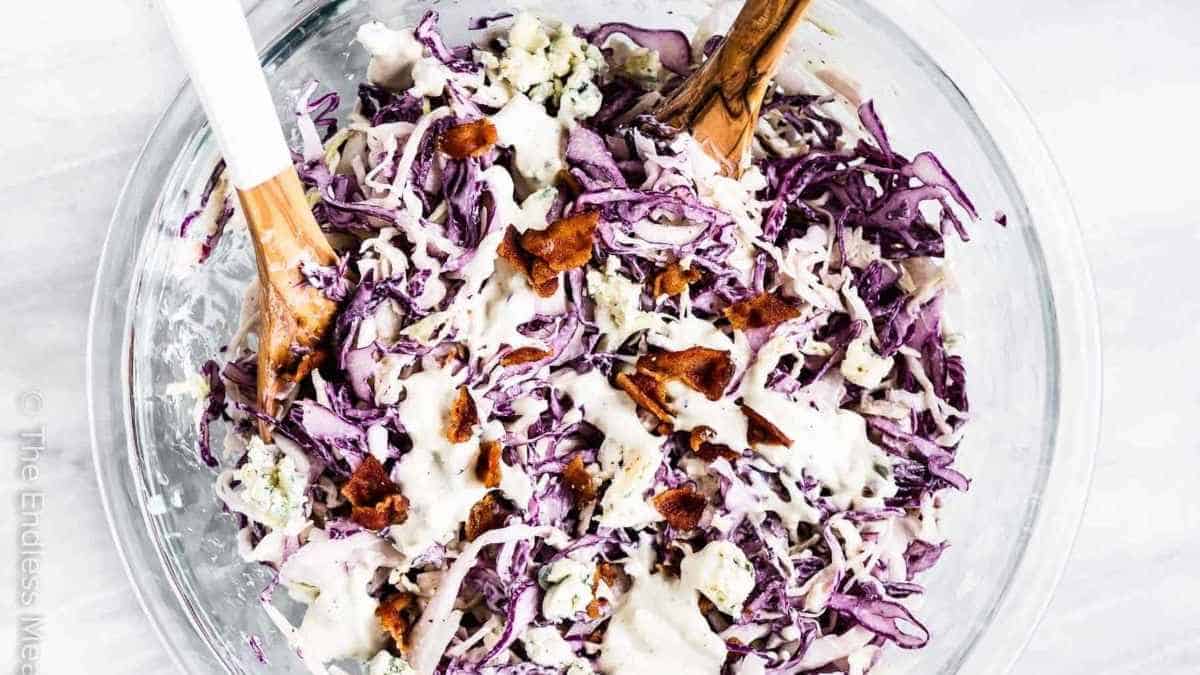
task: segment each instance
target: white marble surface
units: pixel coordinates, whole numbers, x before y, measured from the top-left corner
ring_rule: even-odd
[[[1105,416],[1092,497],[1071,563],[1043,625],[1017,669],[1017,673],[1179,674],[1200,670],[1200,537],[1200,494],[1193,485],[1200,474],[1200,441],[1193,425],[1200,414],[1194,350],[1200,336],[1200,298],[1194,276],[1200,254],[1200,190],[1196,187],[1200,93],[1200,4],[1192,0],[940,0],[1007,76],[1040,124],[1076,198],[1097,283],[1105,346]],[[108,536],[92,471],[86,428],[83,353],[88,301],[100,244],[120,184],[149,128],[182,77],[150,0],[69,1],[13,4],[0,26],[0,273],[0,436],[0,491],[14,507],[20,430],[44,423],[47,443],[39,464],[47,494],[42,532],[55,534],[44,548],[40,609],[47,614],[41,673],[169,672],[172,667],[136,604]],[[0,517],[0,665],[15,660],[17,582],[15,518]],[[32,393],[41,397],[41,412],[26,416]]]

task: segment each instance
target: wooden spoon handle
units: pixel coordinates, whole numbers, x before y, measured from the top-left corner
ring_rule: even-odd
[[[303,280],[301,265],[329,266],[336,262],[336,255],[314,218],[292,160],[239,0],[158,0],[219,143],[242,206],[254,244],[261,288],[258,373],[258,403],[264,414],[274,415],[281,392],[307,375],[320,359],[320,348],[336,310],[336,304]],[[271,437],[264,423],[263,436]]]
[[[334,305],[323,294],[303,281],[301,265],[328,266],[337,263],[336,255],[313,217],[296,171],[290,167],[277,176],[251,189],[239,191],[239,199],[251,230],[259,276],[265,290],[274,296],[276,306],[294,317],[295,329],[294,336],[304,343],[316,342]]]
[[[299,382],[321,362],[321,347],[337,307],[322,291],[309,285],[302,276],[301,265],[331,266],[336,262],[336,255],[313,217],[296,170],[290,166],[278,175],[250,189],[237,191],[252,235],[261,291],[258,367],[258,402],[264,413],[274,415],[278,399],[291,384]],[[269,433],[264,427],[263,434],[269,438]]]
[[[774,75],[792,33],[812,0],[747,0],[725,39],[715,54],[655,111],[658,119],[676,128],[688,129],[715,159],[721,162],[727,175],[739,176],[744,167],[746,155],[769,82]]]

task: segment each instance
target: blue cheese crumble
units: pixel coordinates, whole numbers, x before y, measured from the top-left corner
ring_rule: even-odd
[[[368,662],[366,670],[366,675],[416,675],[416,671],[404,659],[394,656],[386,651],[381,651]]]
[[[585,610],[593,597],[592,582],[594,571],[591,566],[568,558],[564,558],[543,569],[539,580],[545,591],[542,604],[542,612],[546,619],[556,622],[572,618]]]
[[[548,102],[558,106],[560,119],[568,122],[590,117],[600,110],[602,95],[594,80],[605,68],[604,57],[598,48],[575,35],[573,25],[554,21],[545,21],[530,13],[524,12],[516,16],[506,38],[507,46],[500,58],[478,51],[476,55],[484,66],[490,83],[489,95],[493,103],[502,103],[519,93],[524,94],[533,102],[541,104]]]
[[[681,578],[684,585],[694,588],[706,597],[722,612],[735,618],[741,615],[743,604],[755,586],[754,570],[744,552],[735,544],[726,540],[712,541],[699,551],[685,557],[681,564]]]
[[[305,521],[307,477],[307,467],[300,467],[290,454],[281,453],[276,446],[266,444],[257,436],[251,439],[247,446],[247,462],[235,471],[234,477],[242,484],[241,497],[249,508],[247,515],[274,529],[289,530]]]

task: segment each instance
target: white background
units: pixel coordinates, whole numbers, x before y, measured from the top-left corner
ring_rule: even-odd
[[[999,67],[1031,110],[1058,161],[1077,203],[1096,279],[1105,347],[1105,415],[1091,500],[1071,562],[1046,619],[1016,672],[1025,675],[1196,673],[1200,668],[1200,363],[1200,36],[1200,2],[1191,0],[941,0],[942,5]],[[18,432],[30,422],[18,410],[31,391],[44,397],[48,445],[40,463],[49,494],[43,530],[48,535],[41,605],[49,624],[41,668],[44,673],[170,672],[172,666],[142,616],[109,538],[95,485],[86,431],[83,354],[88,303],[99,249],[120,184],[155,119],[183,77],[150,0],[6,1],[0,28],[0,354],[0,535],[0,665],[14,663],[16,580],[14,505]]]

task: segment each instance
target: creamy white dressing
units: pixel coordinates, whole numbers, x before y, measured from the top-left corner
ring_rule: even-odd
[[[365,256],[359,260],[359,268],[360,274],[365,274],[369,271],[375,274],[377,279],[392,279],[405,276],[409,268],[409,256],[390,242],[399,233],[395,228],[382,228],[378,236],[365,240],[360,247],[360,251]]]
[[[548,226],[547,215],[557,195],[557,188],[547,187],[532,193],[518,206],[514,199],[515,189],[511,175],[502,166],[492,166],[483,172],[479,180],[487,185],[494,200],[493,210],[496,221],[502,224],[511,225],[519,232],[530,230],[543,230]]]
[[[472,470],[479,451],[479,441],[475,438],[463,443],[452,444],[444,437],[446,419],[464,374],[453,374],[444,370],[428,370],[411,376],[403,382],[408,397],[398,404],[399,414],[413,442],[413,448],[399,460],[391,475],[409,501],[409,516],[403,524],[390,528],[389,535],[398,550],[409,559],[415,558],[435,544],[445,544],[455,536],[459,526],[467,517],[471,508],[487,491]]]
[[[881,357],[871,344],[876,338],[871,314],[865,303],[858,294],[851,277],[847,276],[841,288],[846,310],[852,317],[863,325],[863,333],[848,345],[844,359],[839,370],[847,380],[868,389],[878,388],[883,380],[892,370],[894,364],[893,357]]]
[[[360,27],[355,38],[371,56],[367,74],[368,80],[383,87],[398,91],[409,87],[412,83],[411,71],[413,66],[424,54],[424,48],[410,29],[392,30],[378,22],[371,22]]]
[[[669,403],[674,416],[674,428],[686,432],[705,425],[716,433],[712,441],[739,449],[749,447],[747,421],[736,401],[736,391],[715,401],[709,400],[706,395],[681,382],[671,381],[666,388]],[[728,353],[736,371],[742,369],[750,358],[750,348],[743,335],[739,333],[732,339],[709,321],[687,316],[681,319],[657,325],[648,337],[648,342],[655,347],[669,351],[680,351],[699,346]]]
[[[750,357],[750,348],[743,334],[738,333],[732,338],[711,322],[688,315],[668,323],[658,323],[648,337],[648,341],[652,346],[669,351],[681,351],[698,346],[720,351],[728,352],[736,368],[744,367]]]
[[[397,404],[398,414],[413,443],[413,448],[401,458],[391,474],[409,501],[409,517],[404,523],[390,528],[389,535],[399,551],[411,560],[436,544],[445,544],[455,537],[461,524],[466,520],[471,508],[488,490],[475,475],[474,466],[479,454],[482,437],[479,432],[463,443],[452,443],[445,438],[448,415],[466,371],[454,372],[444,368],[421,371],[399,381],[406,397]],[[522,508],[528,503],[532,490],[529,478],[517,468],[502,463],[500,490]],[[485,402],[477,401],[482,420],[486,418]]]
[[[660,675],[674,672],[700,675],[720,673],[727,653],[724,641],[712,631],[697,605],[697,592],[695,588],[650,572],[640,561],[627,565],[626,570],[633,579],[633,584],[609,622],[602,644],[599,662],[602,672],[626,675]]]
[[[555,385],[582,407],[584,419],[604,433],[605,438],[599,453],[602,469],[613,479],[600,501],[603,512],[598,522],[605,527],[641,527],[662,518],[647,501],[647,494],[653,483],[654,476],[663,459],[661,447],[665,440],[648,432],[638,416],[636,406],[628,396],[616,389],[596,370],[582,375],[570,373],[556,379]]]
[[[489,233],[482,241],[475,255],[461,273],[465,284],[448,309],[434,313],[404,330],[404,334],[426,344],[433,344],[443,336],[445,327],[452,327],[459,341],[469,345],[473,356],[488,359],[504,347],[545,346],[540,341],[523,336],[517,329],[534,318],[537,309],[545,300],[538,297],[528,283],[524,274],[506,263],[498,262],[497,251],[505,232],[501,229]]]
[[[701,426],[709,427],[714,433],[711,442],[739,449],[749,447],[748,434],[748,423],[740,407],[735,402],[734,398],[726,396],[716,401],[709,400],[705,395],[678,381],[672,381],[667,384],[666,390],[671,409],[674,414],[674,426],[677,430],[689,431]]]
[[[508,430],[519,437],[527,437],[530,426],[539,420],[542,414],[549,410],[549,403],[544,399],[527,397],[516,400],[512,405],[513,410],[519,417],[508,425]]]
[[[749,654],[742,658],[735,667],[734,675],[766,675],[766,661],[756,654]]]
[[[490,118],[497,131],[498,144],[513,148],[515,156],[515,165],[518,172],[533,185],[539,188],[552,184],[563,167],[566,138],[566,131],[558,119],[550,116],[543,105],[534,102],[522,94],[517,94],[497,113]]]
[[[396,567],[402,559],[389,543],[372,533],[363,532],[338,540],[313,538],[290,557],[280,568],[279,579],[293,597],[309,605],[296,634],[300,647],[309,657],[327,661],[345,658],[368,660],[384,646],[385,637],[374,615],[379,602],[368,593],[368,587],[380,567]]]
[[[411,355],[387,354],[377,363],[373,378],[375,401],[377,405],[395,405],[400,399],[404,392],[404,382],[402,378],[405,370],[413,365],[414,359]]]
[[[864,493],[869,493],[872,499],[894,495],[895,484],[883,475],[891,463],[887,455],[867,439],[865,419],[855,412],[839,409],[816,409],[809,405],[801,405],[784,394],[766,387],[769,376],[782,356],[796,353],[794,337],[783,335],[774,338],[762,347],[755,362],[746,374],[743,392],[745,403],[770,421],[792,440],[791,447],[763,446],[758,449],[759,453],[793,477],[798,478],[804,473],[824,484],[832,493],[832,500],[841,509],[866,503]]]
[[[368,426],[366,434],[368,449],[372,456],[381,462],[385,461],[389,455],[388,447],[389,445],[387,428],[379,424]]]
[[[505,264],[497,267],[495,273],[464,309],[461,320],[456,322],[460,330],[459,337],[471,346],[473,355],[485,358],[492,356],[502,347],[544,346],[540,341],[523,336],[517,329],[521,325],[533,319],[540,299],[529,285],[524,274]]]
[[[440,263],[429,251],[430,245],[446,251],[454,251],[456,247],[440,240],[444,238],[438,236],[412,218],[401,218],[401,225],[406,235],[413,244],[412,263],[415,268],[428,273],[424,287],[420,295],[413,298],[414,302],[423,309],[429,309],[439,304],[445,297],[448,291],[446,286],[437,273],[440,269]]]
[[[809,504],[802,492],[796,485],[794,481],[782,481],[787,495],[787,500],[777,494],[767,486],[760,487],[757,492],[760,496],[760,503],[765,511],[770,511],[779,516],[788,532],[795,533],[801,523],[815,524],[820,522],[822,514],[819,509]]]

